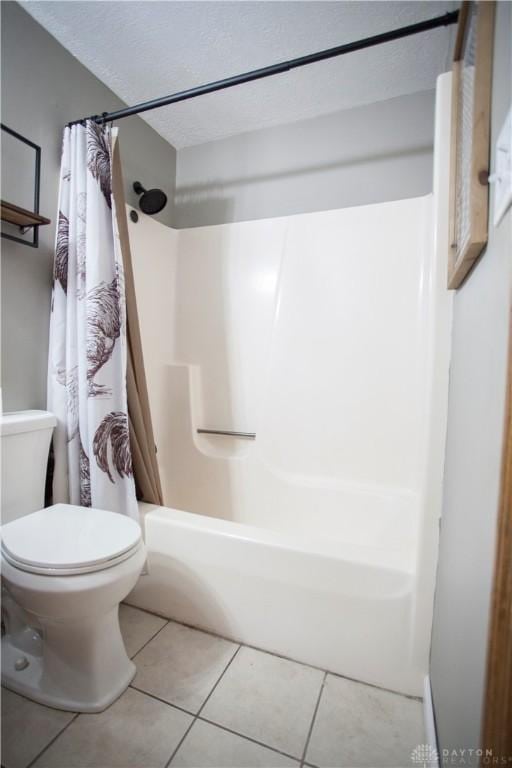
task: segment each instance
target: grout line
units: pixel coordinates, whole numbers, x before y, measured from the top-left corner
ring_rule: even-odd
[[[300,762],[300,758],[295,755],[285,752],[264,742],[258,740],[243,733],[238,732],[226,726],[202,716],[198,716],[197,719],[208,724],[244,739],[257,745],[263,747],[281,755],[290,758],[296,762]]]
[[[328,672],[325,672],[323,677],[313,713],[311,722],[307,734],[306,740],[301,758],[301,768],[303,768],[306,756],[307,751],[314,726],[321,699],[326,681],[327,676]]]
[[[235,651],[225,667],[217,681],[200,707],[198,711],[196,716],[200,715],[208,701],[216,689],[223,677],[242,647],[242,645],[238,645],[238,647]]]
[[[171,755],[164,768],[169,768],[175,756],[198,718],[199,713],[201,712],[222,678],[241,648],[241,645],[238,646],[227,663],[218,679],[205,699],[197,712],[193,718],[189,726],[183,736],[178,743]]]
[[[80,713],[75,713],[71,719],[46,745],[28,764],[25,768],[31,768],[35,763],[49,748],[67,729],[72,723],[76,721]]]
[[[172,703],[154,694],[140,688],[130,683],[130,688],[159,702],[176,709],[195,718],[197,714],[174,703]]]
[[[197,624],[188,623],[174,618],[169,618],[159,614],[150,614],[160,618],[164,618],[169,622],[174,623],[199,632],[218,638],[225,640],[236,645],[247,645],[247,644],[236,638],[218,633]],[[152,612],[146,611],[148,613]]]
[[[130,658],[133,662],[136,657],[154,638],[169,624],[169,620],[167,620],[166,623],[155,632]]]
[[[188,727],[182,737],[173,751],[169,759],[165,764],[165,768],[169,768],[173,759],[188,735],[197,719],[194,717],[190,723]]]
[[[411,700],[420,702],[424,701],[422,696],[416,696],[397,691],[378,684],[371,683],[339,673],[326,670],[326,674],[339,678],[351,681],[363,686],[369,687],[390,693],[397,696]]]
[[[168,622],[168,621],[172,620],[162,614],[159,614],[154,611],[149,610],[144,608],[140,608],[139,606],[131,604],[123,600],[119,605],[128,607],[134,610],[142,612],[147,614],[151,616],[155,616],[164,620]]]
[[[176,620],[168,616],[154,611],[139,607],[139,606],[124,601],[120,603],[120,607],[125,606],[137,611],[142,612],[151,616],[156,617],[165,621],[168,622],[181,623]]]

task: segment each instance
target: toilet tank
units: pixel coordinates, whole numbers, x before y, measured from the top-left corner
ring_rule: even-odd
[[[56,420],[54,414],[44,411],[33,410],[5,413],[0,417],[1,459],[1,500],[0,517],[2,525],[6,523],[42,508],[44,504],[45,483],[50,443]]]

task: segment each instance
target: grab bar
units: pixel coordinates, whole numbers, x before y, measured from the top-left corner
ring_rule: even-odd
[[[197,431],[198,434],[206,434],[213,435],[230,436],[237,437],[252,440],[256,440],[256,433],[222,430],[204,429],[198,428]]]

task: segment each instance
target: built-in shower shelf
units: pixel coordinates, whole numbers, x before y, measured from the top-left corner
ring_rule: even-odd
[[[51,220],[39,214],[20,207],[2,200],[1,203],[1,220],[16,225],[23,229],[41,225],[46,225],[51,223]]]

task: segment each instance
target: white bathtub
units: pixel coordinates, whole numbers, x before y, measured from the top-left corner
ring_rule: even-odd
[[[414,600],[414,574],[397,551],[290,535],[163,507],[140,504],[149,556],[148,573],[142,577],[126,602],[169,618],[269,651],[343,675],[412,695],[421,695],[423,670],[415,668],[411,647]]]

